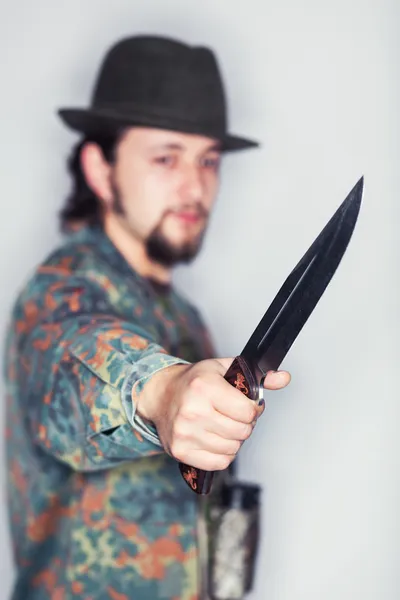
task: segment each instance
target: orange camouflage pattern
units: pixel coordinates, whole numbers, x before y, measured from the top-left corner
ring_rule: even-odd
[[[149,377],[163,367],[179,362],[192,362],[212,356],[213,349],[199,312],[172,289],[160,289],[134,273],[100,228],[85,228],[73,233],[36,270],[15,301],[8,331],[5,358],[5,375],[7,395],[6,441],[8,468],[8,503],[16,572],[13,600],[66,600],[72,598],[104,600],[195,600],[199,599],[197,522],[199,509],[196,495],[191,492],[181,477],[177,463],[163,451],[154,428],[142,422],[136,414],[133,400]]]

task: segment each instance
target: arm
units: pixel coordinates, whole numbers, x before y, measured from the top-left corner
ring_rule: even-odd
[[[124,322],[108,309],[103,297],[84,281],[57,281],[46,288],[48,292],[27,297],[18,307],[15,326],[20,357],[17,363],[17,377],[20,387],[20,397],[24,403],[31,434],[38,445],[58,459],[79,470],[91,470],[109,468],[122,462],[167,451],[173,458],[207,470],[220,470],[226,468],[234,458],[242,443],[251,434],[256,420],[263,410],[226,382],[223,377],[231,361],[212,359],[189,365],[177,357],[169,356],[157,342],[156,336],[135,322]],[[266,379],[266,387],[283,388],[289,381],[287,374],[277,373]]]
[[[81,279],[52,277],[45,280],[38,279],[21,300],[16,309],[14,329],[15,344],[19,355],[15,362],[20,397],[33,439],[45,451],[77,470],[91,470],[108,468],[121,462],[163,452],[155,430],[136,423],[135,405],[132,401],[133,388],[144,384],[158,370],[182,361],[166,354],[165,350],[157,343],[156,336],[133,321],[128,323],[115,316],[107,304],[103,293],[89,282]]]

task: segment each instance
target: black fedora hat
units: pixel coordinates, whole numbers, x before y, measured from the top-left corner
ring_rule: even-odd
[[[145,126],[203,135],[219,140],[223,151],[238,150],[258,146],[257,142],[230,134],[227,130],[227,113],[224,86],[215,55],[209,48],[189,45],[173,39],[159,36],[140,35],[124,39],[112,47],[106,55],[100,68],[90,108],[64,108],[58,111],[65,124],[75,130],[88,134],[112,132],[119,126]]]

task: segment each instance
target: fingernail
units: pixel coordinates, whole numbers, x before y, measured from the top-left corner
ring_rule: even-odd
[[[264,399],[260,399],[258,402],[258,406],[263,406],[265,405],[265,401]]]

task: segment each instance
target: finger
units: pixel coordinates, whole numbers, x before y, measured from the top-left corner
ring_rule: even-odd
[[[241,392],[232,386],[225,380],[221,379],[215,387],[212,398],[212,403],[215,409],[223,415],[231,419],[240,423],[251,424],[257,416],[257,408],[256,403],[248,398]]]
[[[264,381],[264,389],[275,390],[281,389],[287,386],[291,382],[291,377],[289,373],[285,371],[269,371]]]
[[[232,456],[236,455],[240,448],[243,442],[223,438],[213,433],[204,430],[198,437],[194,436],[193,441],[198,444],[198,448],[204,451],[214,454]]]
[[[251,424],[236,421],[216,411],[208,418],[199,423],[199,428],[203,427],[207,431],[229,440],[244,441],[249,438],[252,432],[253,428]]]
[[[217,471],[226,469],[234,459],[236,455],[226,455],[210,453],[210,452],[202,450],[192,450],[189,454],[185,454],[184,457],[174,456],[174,458],[194,467],[200,469],[208,471]]]

